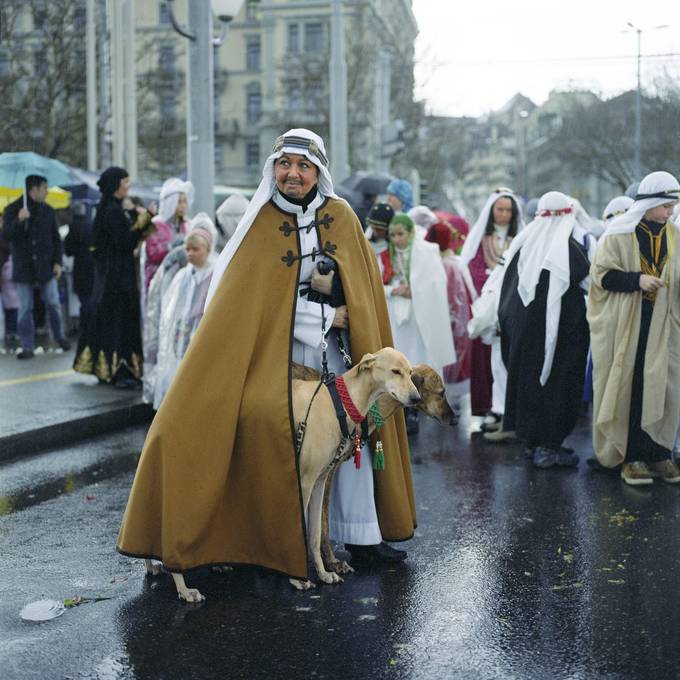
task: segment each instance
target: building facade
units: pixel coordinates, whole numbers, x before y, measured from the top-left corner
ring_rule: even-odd
[[[329,71],[331,3],[327,0],[264,0],[246,2],[229,26],[225,44],[215,49],[215,99],[215,174],[217,183],[250,188],[258,184],[262,166],[276,136],[289,127],[310,127],[329,141]],[[412,98],[414,47],[417,27],[410,0],[343,0],[350,164],[353,169],[388,169],[390,158],[384,153],[402,97]],[[165,168],[165,173],[186,167],[183,143],[186,115],[185,87],[186,41],[173,30],[165,1],[136,3],[138,81],[140,85],[139,109],[140,168]],[[175,9],[178,22],[185,25],[186,3],[177,1]],[[407,86],[394,87],[397,80]]]

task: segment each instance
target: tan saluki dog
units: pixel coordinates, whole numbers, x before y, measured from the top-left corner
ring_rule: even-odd
[[[335,460],[344,439],[330,393],[324,384],[313,399],[318,385],[315,381],[298,380],[294,379],[292,383],[293,413],[296,425],[300,424],[308,413],[305,435],[299,459],[303,506],[307,520],[307,533],[309,554],[320,580],[328,584],[343,581],[338,573],[326,570],[320,551],[324,494],[328,476],[335,465]],[[412,406],[420,402],[420,395],[412,379],[412,368],[408,360],[401,352],[389,347],[372,354],[366,354],[357,365],[342,375],[352,402],[362,416],[366,416],[371,405],[382,395],[387,395],[404,406]],[[298,589],[304,590],[314,587],[314,583],[309,580],[290,579],[291,584]],[[347,415],[347,429],[352,432],[355,426]],[[370,465],[370,461],[364,461],[363,465]]]
[[[456,426],[459,418],[447,402],[444,383],[439,373],[425,363],[413,366],[412,380],[420,393],[421,401],[416,404],[415,408],[442,425]],[[321,553],[326,569],[341,574],[353,572],[353,568],[345,561],[338,560],[333,553],[328,534],[328,509],[330,489],[334,475],[340,464],[349,459],[352,451],[351,443],[347,443],[343,454],[331,470],[327,478],[324,496],[321,532]],[[387,420],[404,406],[386,393],[378,398],[376,405],[382,420]],[[321,375],[319,371],[293,362],[293,378],[318,381]],[[369,433],[373,433],[377,429],[370,414],[368,415]]]

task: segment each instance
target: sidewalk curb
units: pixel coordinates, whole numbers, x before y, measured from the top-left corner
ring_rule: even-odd
[[[0,438],[0,464],[31,456],[49,450],[67,446],[95,436],[150,422],[153,418],[154,410],[147,404],[141,402],[115,407],[86,416],[6,436]]]

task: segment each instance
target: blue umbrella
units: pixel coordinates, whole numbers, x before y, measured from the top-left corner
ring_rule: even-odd
[[[17,189],[23,189],[26,177],[33,174],[46,177],[48,186],[61,186],[73,183],[73,176],[69,167],[57,160],[48,158],[32,152],[9,152],[0,154],[0,186]]]

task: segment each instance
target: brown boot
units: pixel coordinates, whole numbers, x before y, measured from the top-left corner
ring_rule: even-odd
[[[665,460],[660,462],[652,463],[649,466],[652,477],[659,477],[664,481],[671,484],[680,483],[680,469],[672,460]]]
[[[634,461],[623,464],[620,475],[622,480],[626,483],[633,486],[640,485],[648,485],[653,483],[653,476],[648,466],[644,462],[638,461]]]

